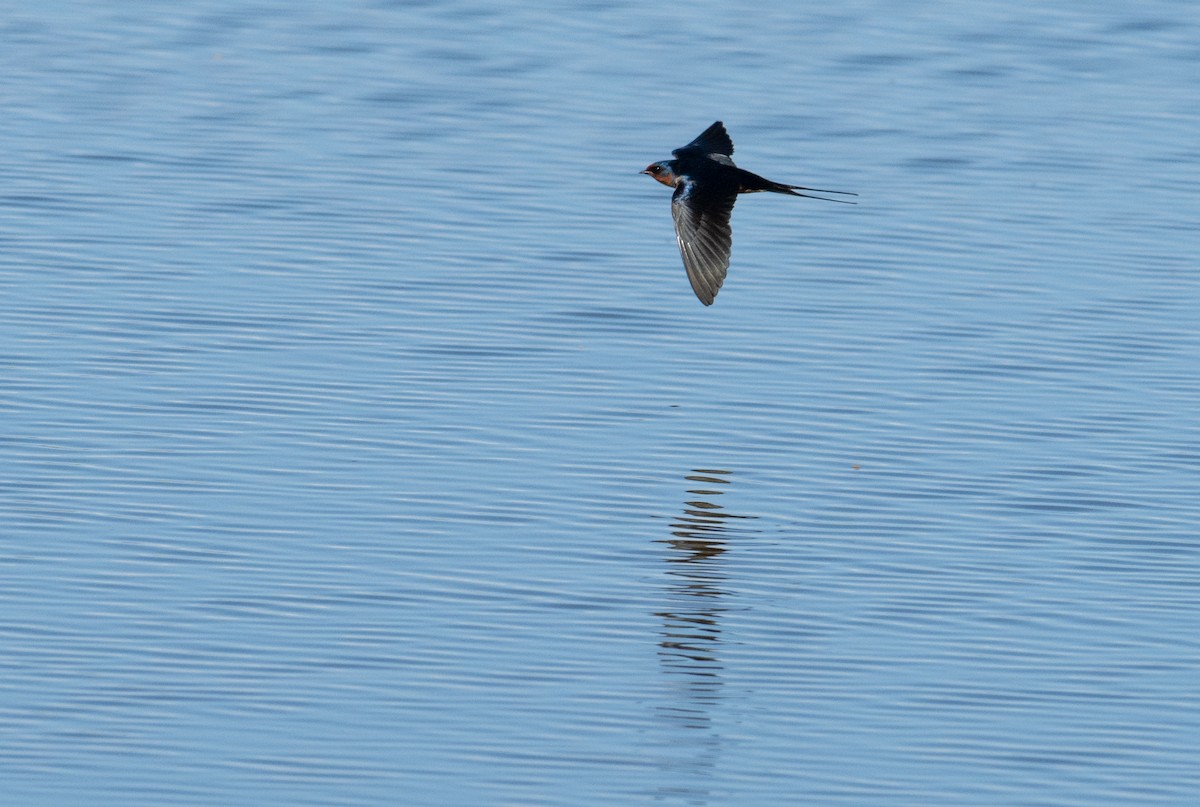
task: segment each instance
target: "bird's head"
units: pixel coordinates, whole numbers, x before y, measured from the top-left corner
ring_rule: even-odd
[[[652,178],[661,183],[672,187],[676,185],[677,178],[670,166],[670,161],[662,161],[660,162],[652,163],[639,173],[648,174]]]

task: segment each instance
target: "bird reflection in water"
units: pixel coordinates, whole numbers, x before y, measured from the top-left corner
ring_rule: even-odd
[[[730,593],[722,559],[731,538],[753,532],[739,523],[755,517],[731,514],[713,500],[725,493],[721,488],[730,485],[729,470],[696,469],[684,478],[693,485],[687,492],[682,514],[672,519],[670,537],[657,540],[671,549],[665,557],[669,582],[665,587],[666,609],[655,613],[662,622],[658,653],[665,673],[678,677],[677,697],[664,710],[679,724],[690,728],[707,729],[710,724],[709,708],[719,700],[721,683],[720,620]]]

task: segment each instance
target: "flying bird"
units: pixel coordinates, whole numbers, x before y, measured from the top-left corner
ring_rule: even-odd
[[[738,194],[765,191],[854,204],[847,200],[813,196],[818,193],[854,196],[858,194],[788,185],[771,181],[736,166],[732,160],[733,144],[721,121],[717,121],[690,143],[671,152],[675,159],[652,163],[641,172],[663,184],[675,188],[672,198],[672,210],[678,244],[689,280],[696,295],[704,305],[711,305],[727,274],[731,248],[731,213]]]

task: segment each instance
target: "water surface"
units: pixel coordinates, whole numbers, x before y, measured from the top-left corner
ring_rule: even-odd
[[[0,162],[0,771],[6,797],[22,805],[390,804],[1001,805],[1190,804],[1199,788],[1200,395],[1197,21],[1188,3],[1094,3],[1076,10],[998,3],[864,4],[810,11],[785,3],[647,10],[636,4],[553,4],[515,11],[467,1],[431,4],[191,3],[167,8],[20,8],[5,17]],[[673,240],[667,190],[635,173],[719,119],[727,122],[740,164],[780,181],[859,192],[858,207],[757,194],[738,202],[730,279],[711,309],[693,299]]]

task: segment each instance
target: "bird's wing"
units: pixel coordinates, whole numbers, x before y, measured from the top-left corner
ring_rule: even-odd
[[[715,194],[699,191],[697,183],[686,180],[678,186],[672,198],[672,209],[677,239],[685,268],[694,292],[703,304],[711,305],[727,274],[732,242],[730,219],[737,192]]]
[[[721,121],[716,121],[690,143],[672,152],[674,156],[678,157],[688,153],[710,155],[716,154],[730,158],[735,148]]]

